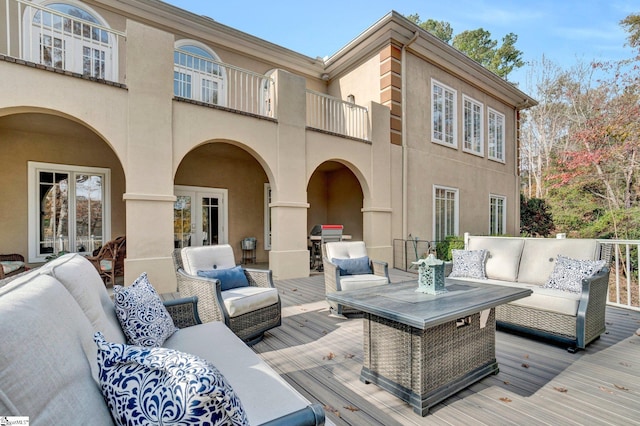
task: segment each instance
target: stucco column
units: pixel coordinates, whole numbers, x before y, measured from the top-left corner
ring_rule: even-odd
[[[271,216],[272,224],[272,238],[269,256],[270,267],[276,280],[309,276],[309,253],[307,249],[307,213],[308,205],[306,197],[306,139],[305,135],[306,115],[306,102],[305,79],[278,69],[276,73],[277,103],[277,117],[278,123],[276,147],[277,157],[277,164],[274,170],[275,180],[272,184]]]
[[[370,102],[368,106],[370,119],[372,148],[371,152],[372,170],[370,179],[371,185],[370,197],[365,198],[363,209],[363,235],[369,257],[373,259],[385,261],[392,265],[393,261],[392,235],[391,180],[391,145],[389,140],[390,130],[390,112],[388,108],[377,103]]]
[[[127,258],[125,265],[125,283],[130,284],[141,272],[146,271],[152,284],[160,293],[175,290],[175,273],[172,266],[171,253],[173,246],[173,206],[174,202],[172,168],[172,121],[173,57],[174,35],[128,20],[127,24],[126,81],[129,103],[127,157],[125,161],[126,191],[123,197],[126,203]]]

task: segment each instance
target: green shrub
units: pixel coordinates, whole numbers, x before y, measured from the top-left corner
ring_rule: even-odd
[[[436,254],[438,259],[451,262],[452,258],[451,249],[464,249],[464,239],[460,237],[456,236],[447,236],[444,241],[437,242],[436,247]]]

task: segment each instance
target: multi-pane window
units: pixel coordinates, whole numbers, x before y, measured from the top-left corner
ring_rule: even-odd
[[[492,195],[490,197],[490,214],[489,235],[505,235],[506,217],[506,198],[502,196]]]
[[[210,104],[219,105],[224,105],[224,100],[221,94],[224,79],[223,70],[212,54],[203,48],[193,45],[188,44],[177,47],[174,53],[174,95]]]
[[[441,187],[434,187],[434,239],[437,241],[443,241],[447,236],[458,235],[458,193],[457,189]]]
[[[504,162],[505,160],[505,116],[490,108],[488,111],[488,155],[490,159],[496,160]]]
[[[108,228],[110,212],[108,204],[110,173],[108,169],[104,169],[29,162],[29,257],[32,262],[44,261],[46,257],[63,251],[68,252],[90,253],[103,244],[105,238],[109,238]]]
[[[25,43],[25,49],[30,51],[29,58],[44,65],[60,69],[68,70],[101,79],[116,79],[114,68],[110,62],[113,56],[114,42],[110,34],[92,14],[76,6],[62,3],[47,4],[47,10],[37,10],[32,16],[31,23],[28,27],[30,33],[26,40],[30,41],[37,40],[37,42]]]
[[[465,96],[463,98],[463,129],[464,133],[463,142],[463,150],[474,153],[474,154],[483,155],[483,105],[472,99]]]
[[[435,142],[456,146],[456,91],[435,81],[432,81],[432,140]]]

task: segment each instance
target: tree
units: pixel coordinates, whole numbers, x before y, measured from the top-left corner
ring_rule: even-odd
[[[627,38],[629,46],[633,48],[640,48],[640,14],[636,13],[635,14],[631,14],[621,21],[620,23],[624,30],[629,34]]]
[[[453,35],[453,30],[451,26],[448,22],[444,21],[438,21],[431,19],[421,22],[418,14],[407,15],[408,19],[423,29],[429,32],[437,37],[446,43],[450,43],[452,39]]]
[[[498,41],[491,38],[491,33],[481,28],[474,30],[466,30],[452,38],[453,30],[448,22],[430,19],[422,21],[417,13],[406,16],[408,19],[423,29],[433,34],[440,39],[464,53],[469,57],[504,79],[515,69],[523,66],[522,52],[515,47],[517,40],[517,35],[510,33],[503,37],[502,44],[498,47]]]
[[[520,212],[521,220],[521,233],[525,235],[537,236],[541,236],[545,237],[551,234],[555,228],[552,215],[549,209],[549,207],[543,199],[533,198],[528,199],[521,195],[521,208]]]

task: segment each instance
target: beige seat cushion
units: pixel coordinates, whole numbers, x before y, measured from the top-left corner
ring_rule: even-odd
[[[223,301],[230,317],[236,317],[249,312],[272,305],[278,302],[278,292],[276,288],[266,288],[249,286],[235,288],[221,292]]]
[[[221,322],[214,321],[179,330],[164,343],[165,347],[193,354],[209,361],[221,371],[244,406],[250,424],[255,425],[264,423],[308,406],[310,402],[297,392],[259,357],[243,342],[239,339]]]
[[[524,240],[520,238],[494,237],[470,237],[468,243],[468,250],[475,250],[486,249],[488,253],[486,264],[486,278],[491,279],[510,281],[516,281],[518,276],[518,271],[524,244]]]
[[[330,260],[334,258],[343,259],[360,258],[368,255],[364,241],[343,241],[339,242],[326,243],[325,247],[327,258]]]
[[[517,281],[531,284],[544,285],[547,281],[553,271],[556,261],[558,254],[574,259],[585,260],[596,260],[597,241],[593,239],[548,239],[526,238],[524,246]]]
[[[184,269],[187,274],[196,275],[198,270],[225,269],[235,267],[236,265],[233,249],[230,245],[226,244],[216,245],[196,247],[186,247],[181,250],[181,255]]]
[[[386,277],[369,274],[363,274],[359,275],[352,275],[344,276],[340,277],[340,284],[341,290],[348,290],[365,288],[382,285],[385,285],[389,283],[388,279]]]

